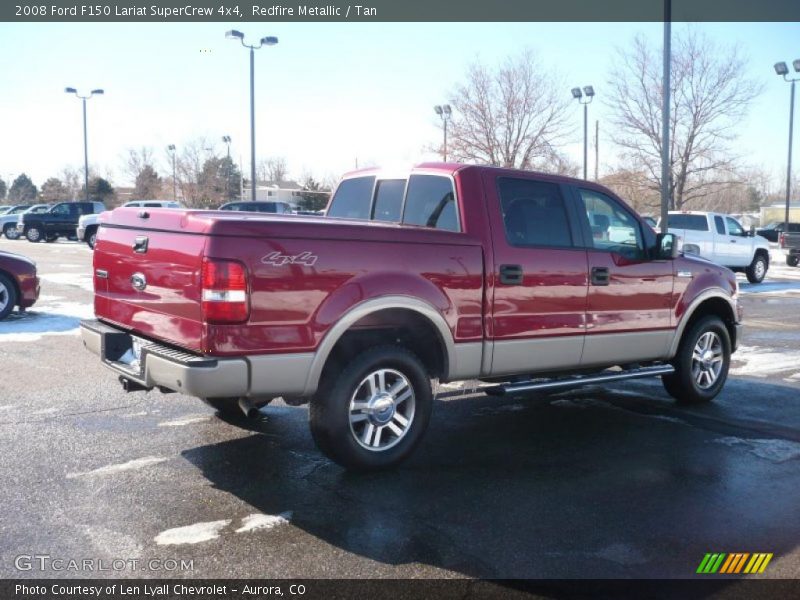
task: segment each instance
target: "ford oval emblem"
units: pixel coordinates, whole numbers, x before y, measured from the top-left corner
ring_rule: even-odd
[[[134,288],[139,291],[143,291],[147,286],[146,277],[141,273],[135,273],[131,276],[130,281],[133,287]]]

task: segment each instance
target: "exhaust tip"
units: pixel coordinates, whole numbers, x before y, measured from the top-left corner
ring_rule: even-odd
[[[258,408],[247,398],[242,397],[238,399],[238,404],[244,415],[249,419],[257,419],[261,417],[261,414]]]

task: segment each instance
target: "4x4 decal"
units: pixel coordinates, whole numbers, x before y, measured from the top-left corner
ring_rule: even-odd
[[[275,266],[282,266],[288,264],[296,264],[308,266],[313,266],[316,262],[318,257],[307,251],[294,256],[281,254],[280,252],[276,251],[264,256],[261,260],[262,264],[267,264]]]

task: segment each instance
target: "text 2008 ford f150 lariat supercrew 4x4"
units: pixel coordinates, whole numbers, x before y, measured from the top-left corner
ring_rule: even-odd
[[[310,429],[321,451],[352,470],[395,465],[413,450],[427,427],[432,407],[431,378],[448,381],[476,378],[497,384],[489,393],[565,388],[590,383],[660,375],[669,393],[684,402],[706,402],[721,392],[740,333],[740,312],[734,273],[702,259],[678,255],[675,235],[657,235],[634,211],[607,189],[585,181],[498,168],[431,163],[398,174],[369,169],[348,174],[338,186],[324,218],[203,211],[118,209],[102,217],[94,259],[95,320],[82,323],[83,343],[119,376],[127,390],[160,389],[201,397],[221,412],[251,409],[278,396],[292,404],[310,401]]]

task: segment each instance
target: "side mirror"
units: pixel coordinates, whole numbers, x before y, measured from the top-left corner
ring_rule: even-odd
[[[656,257],[657,259],[666,260],[671,260],[675,258],[679,255],[679,248],[678,239],[676,235],[672,233],[657,233]]]

